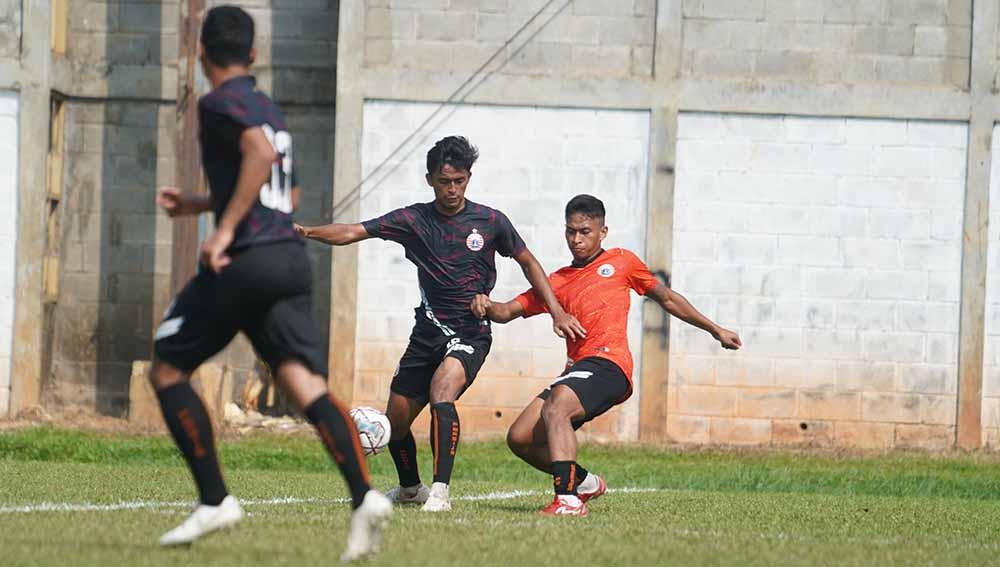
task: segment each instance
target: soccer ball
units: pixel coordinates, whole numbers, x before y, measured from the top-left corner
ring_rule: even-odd
[[[382,411],[369,407],[358,407],[350,410],[350,414],[356,425],[359,432],[361,446],[366,456],[376,454],[385,448],[390,440],[391,427],[388,419]]]

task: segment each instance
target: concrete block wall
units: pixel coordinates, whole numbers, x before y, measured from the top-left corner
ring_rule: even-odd
[[[43,373],[44,401],[55,409],[70,406],[117,414],[126,410],[131,363],[151,357],[151,335],[170,299],[169,278],[171,267],[172,221],[152,206],[156,186],[174,183],[174,105],[168,101],[176,95],[178,1],[123,0],[108,2],[70,2],[65,93],[93,97],[81,102],[71,97],[66,127],[64,198],[59,211],[62,225],[60,295],[51,312],[50,358]],[[283,105],[295,144],[298,178],[305,191],[298,217],[304,222],[329,222],[332,199],[330,155],[332,151],[337,3],[248,0],[240,3],[256,18],[258,60],[254,69],[260,87]],[[329,250],[313,248],[315,304],[323,335],[328,335],[330,270]],[[260,367],[249,343],[241,336],[214,360],[233,371],[236,387]],[[103,96],[113,97],[115,102],[99,102]]]
[[[11,388],[11,358],[13,342],[13,324],[15,304],[14,300],[18,207],[19,111],[19,97],[17,93],[0,90],[0,197],[0,261],[0,416],[5,415],[9,407]]]
[[[367,66],[447,72],[466,72],[478,68],[545,4],[548,0],[409,0],[404,2],[379,0],[366,3],[364,61]],[[554,18],[525,48],[515,53],[522,42],[513,43],[504,55],[513,59],[500,71],[504,73],[537,75],[570,74],[610,76],[648,76],[652,74],[656,2],[645,0],[578,0],[570,3],[556,2],[529,27],[524,39],[543,21]]]
[[[160,100],[173,98],[176,94],[178,39],[178,0],[153,1],[149,0],[111,0],[107,2],[82,0],[68,2],[66,55],[54,55],[56,82],[63,93],[97,97],[131,98]]]
[[[19,56],[21,45],[21,3],[17,0],[0,0],[0,58],[8,58],[15,59]]]
[[[793,0],[782,2],[759,0],[683,0],[683,74],[690,77],[776,78],[802,80],[818,83],[856,84],[861,83],[906,84],[968,88],[971,45],[972,2],[968,0],[847,0],[843,1]]]
[[[682,113],[679,119],[673,267],[674,287],[720,323],[739,332],[747,346],[737,353],[722,352],[708,335],[676,321],[672,324],[668,435],[680,442],[778,444],[803,442],[868,447],[948,445],[955,425],[961,241],[967,128],[963,123]]]
[[[254,18],[256,33],[255,45],[258,55],[254,68],[260,87],[280,101],[309,105],[330,105],[335,97],[335,72],[339,3],[334,0],[212,0],[206,3],[209,7],[224,4],[241,6]]]
[[[645,112],[464,105],[447,107],[443,118],[399,155],[389,158],[393,150],[435,109],[437,105],[372,100],[365,104],[362,166],[366,176],[385,160],[392,173],[376,173],[361,194],[361,219],[373,218],[400,206],[433,200],[433,193],[424,180],[426,151],[441,137],[452,134],[466,135],[481,151],[467,195],[471,200],[500,209],[506,213],[548,273],[572,261],[563,236],[564,206],[573,195],[590,192],[604,201],[608,211],[608,247],[625,247],[642,256],[645,248],[645,222],[635,220],[635,211],[644,210],[648,146],[649,115]],[[414,318],[413,310],[420,302],[415,268],[404,257],[401,245],[372,239],[359,245],[358,302],[356,402],[383,406],[394,369],[404,350]],[[494,326],[495,342],[475,386],[459,402],[464,415],[471,416],[469,432],[501,434],[520,409],[551,382],[565,366],[565,343],[551,332],[551,318],[542,316]],[[589,429],[591,434],[617,439],[634,439],[637,432],[637,395],[623,408],[612,413]],[[491,297],[506,302],[529,287],[515,261],[498,257],[498,283]],[[633,308],[630,321],[631,344],[637,363],[640,357],[641,309]]]
[[[67,103],[63,199],[59,205],[61,218],[59,297],[52,309],[51,365],[43,381],[43,400],[51,406],[92,408],[104,413],[119,414],[126,410],[132,361],[150,359],[152,333],[168,303],[171,260],[171,221],[156,209],[153,199],[157,185],[171,185],[174,177],[173,144],[173,106],[148,103],[79,103]]]

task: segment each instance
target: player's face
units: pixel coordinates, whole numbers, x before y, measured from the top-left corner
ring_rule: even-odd
[[[464,195],[471,176],[469,171],[456,168],[449,164],[444,164],[437,172],[426,176],[427,183],[434,189],[436,203],[439,209],[445,212],[457,212],[461,210],[465,203]]]
[[[600,251],[603,241],[607,234],[607,228],[604,224],[603,219],[591,217],[577,213],[567,218],[565,235],[567,243],[575,261],[584,261],[590,259]]]

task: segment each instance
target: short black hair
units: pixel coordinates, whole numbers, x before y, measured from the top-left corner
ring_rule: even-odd
[[[567,220],[575,214],[580,214],[586,217],[604,221],[606,214],[605,208],[603,202],[595,197],[585,194],[574,196],[566,205],[565,216]]]
[[[438,141],[428,152],[426,158],[427,174],[436,174],[446,163],[457,169],[470,172],[479,155],[478,149],[469,142],[464,136],[448,136]]]
[[[220,67],[227,67],[233,65],[250,65],[255,29],[253,18],[244,10],[236,6],[218,6],[209,10],[202,25],[201,40],[207,59],[213,64]]]

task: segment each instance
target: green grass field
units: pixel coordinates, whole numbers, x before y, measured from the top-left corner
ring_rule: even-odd
[[[614,491],[592,504],[589,518],[539,518],[535,511],[550,500],[550,479],[521,464],[498,442],[461,445],[452,491],[454,511],[447,515],[427,515],[414,508],[398,509],[374,565],[513,565],[524,567],[539,565],[1000,565],[1000,460],[991,456],[935,457],[911,454],[863,457],[754,452],[693,452],[615,447],[582,447],[580,463],[605,476]],[[65,431],[37,428],[0,433],[0,565],[327,565],[335,563],[343,547],[349,513],[343,482],[315,441],[307,437],[260,436],[222,443],[222,460],[231,491],[247,502],[248,520],[236,529],[205,539],[186,549],[160,550],[155,543],[160,534],[182,520],[195,493],[186,468],[167,439]],[[376,486],[386,490],[396,479],[389,455],[380,455],[370,460]],[[422,471],[429,471],[429,452],[421,445]]]

